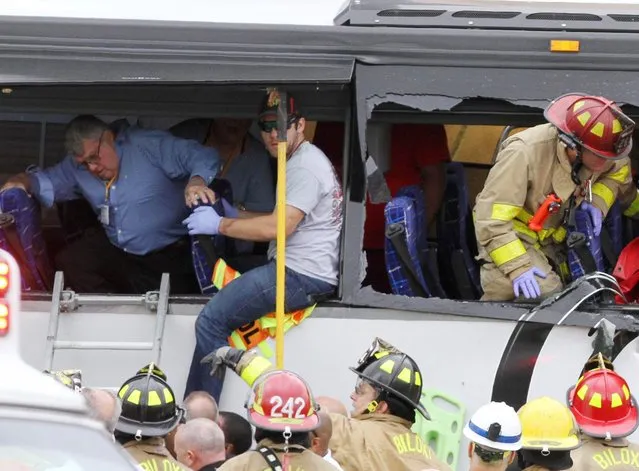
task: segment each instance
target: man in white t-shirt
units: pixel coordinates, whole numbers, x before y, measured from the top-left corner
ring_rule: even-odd
[[[286,280],[285,311],[291,312],[313,305],[315,297],[333,294],[338,284],[338,270],[343,209],[342,187],[330,161],[320,149],[305,140],[304,131],[306,122],[293,97],[288,94],[286,194]],[[277,234],[277,208],[268,215],[238,210],[223,200],[226,217],[220,217],[211,206],[200,206],[184,221],[191,235],[205,234],[212,235],[221,234],[233,238],[254,241],[270,241],[269,262],[265,265],[246,272],[228,284],[207,303],[196,321],[196,346],[184,395],[197,390],[206,390],[219,402],[223,379],[209,375],[211,365],[202,365],[201,361],[205,356],[228,343],[228,337],[234,330],[275,310],[276,283],[275,242]],[[271,156],[277,157],[277,113],[279,94],[270,91],[264,99],[258,121],[264,143]]]

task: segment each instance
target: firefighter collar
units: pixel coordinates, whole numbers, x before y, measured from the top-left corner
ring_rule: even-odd
[[[280,452],[284,452],[285,445],[282,443],[275,443],[269,439],[262,439],[258,444],[258,448],[263,447],[267,447],[275,451]],[[308,450],[302,446],[292,444],[288,446],[288,453],[301,453]]]
[[[170,456],[170,454],[166,448],[165,445],[164,439],[160,437],[154,437],[136,441],[129,441],[122,446],[125,448],[135,448],[144,452],[150,454],[166,457]]]
[[[363,413],[363,414],[352,415],[352,420],[365,421],[367,420],[372,421],[381,422],[394,423],[405,426],[410,429],[412,425],[408,420],[390,414],[370,413]]]

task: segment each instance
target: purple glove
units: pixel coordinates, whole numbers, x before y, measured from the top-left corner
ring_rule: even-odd
[[[210,206],[198,206],[189,217],[188,217],[181,223],[187,226],[189,235],[196,235],[200,234],[213,235],[217,235],[219,232],[219,227],[222,217],[218,215],[214,208]]]
[[[525,298],[530,299],[537,298],[542,294],[538,283],[535,277],[535,275],[546,279],[546,275],[538,267],[533,267],[517,277],[513,281],[513,289],[516,297],[519,297],[521,291]]]
[[[601,210],[587,201],[583,201],[580,206],[580,210],[581,209],[588,213],[591,219],[593,226],[593,231],[595,236],[599,236],[601,232],[602,227],[603,215]]]
[[[223,198],[221,199],[225,214],[225,217],[232,218],[237,218],[239,214],[239,210],[230,204],[226,199]]]

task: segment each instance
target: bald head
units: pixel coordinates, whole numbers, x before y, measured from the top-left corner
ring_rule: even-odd
[[[345,405],[340,401],[334,398],[326,396],[320,396],[316,398],[316,402],[320,405],[321,410],[328,413],[334,413],[349,417],[348,411]]]
[[[121,404],[120,400],[114,392],[103,389],[83,388],[82,394],[87,402],[91,417],[103,423],[111,435],[114,431],[121,412]]]
[[[319,411],[318,414],[320,421],[319,427],[310,433],[312,451],[318,455],[323,457],[328,452],[329,444],[332,434],[332,422],[328,412]]]
[[[183,403],[186,413],[187,420],[190,420],[198,418],[206,418],[215,422],[218,422],[218,407],[214,398],[208,393],[204,391],[194,391],[186,397]]]
[[[205,466],[225,460],[225,445],[224,434],[218,425],[214,422],[205,418],[196,418],[188,421],[184,424],[180,425],[175,436],[175,451],[177,459],[182,463],[192,469],[200,469]]]

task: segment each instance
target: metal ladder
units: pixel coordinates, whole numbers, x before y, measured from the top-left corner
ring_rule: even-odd
[[[159,364],[168,305],[170,286],[169,273],[163,273],[159,291],[150,291],[143,295],[135,296],[128,296],[80,295],[71,290],[63,291],[64,281],[63,272],[56,272],[54,282],[46,346],[46,357],[45,364],[48,371],[52,370],[55,350],[115,350],[138,351],[148,350],[152,352],[152,361]],[[85,341],[70,341],[57,339],[58,333],[60,313],[76,310],[79,305],[143,305],[152,312],[156,311],[156,320],[154,337],[152,342]]]

